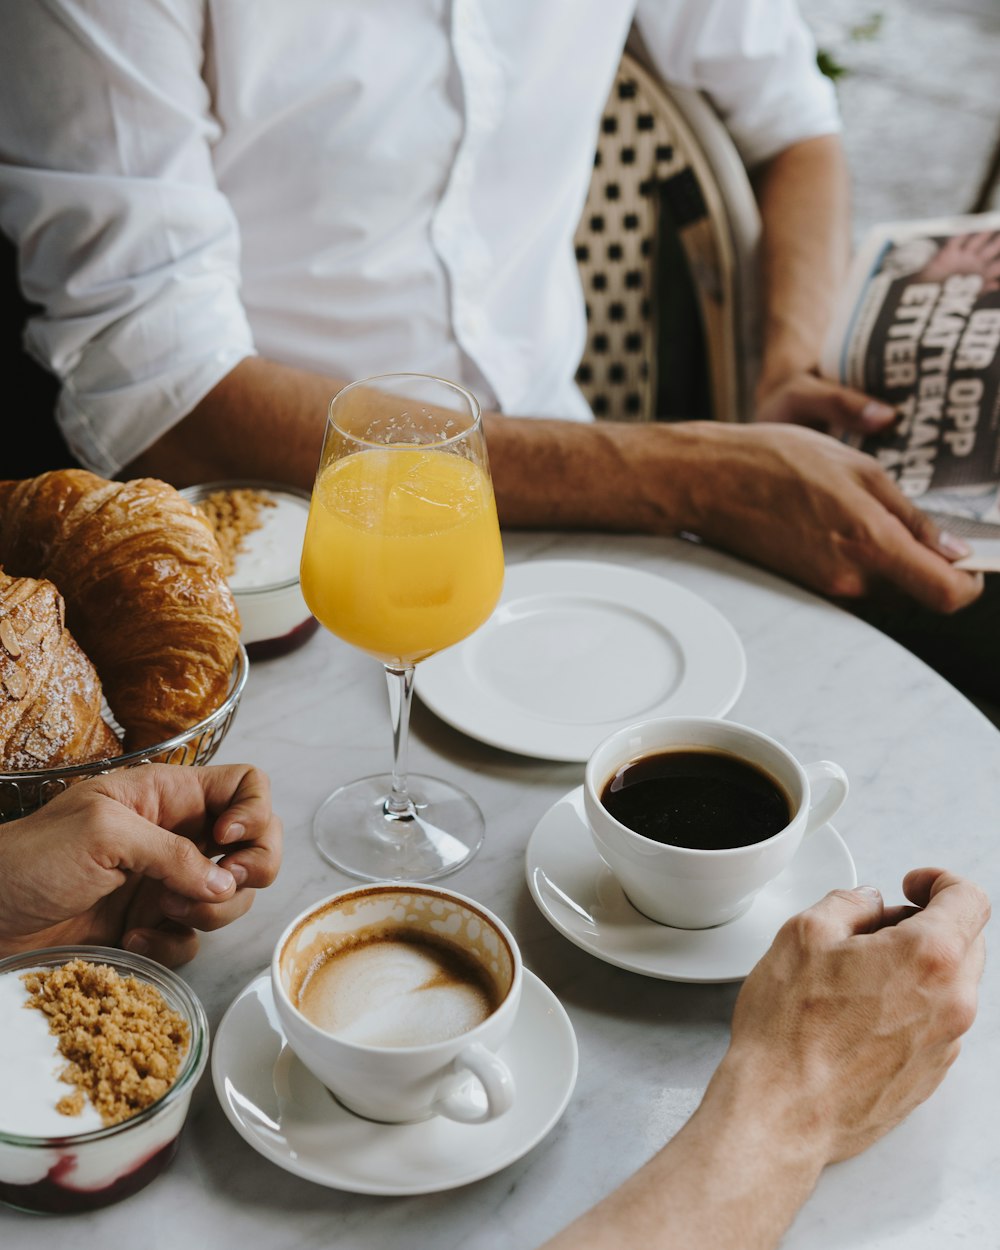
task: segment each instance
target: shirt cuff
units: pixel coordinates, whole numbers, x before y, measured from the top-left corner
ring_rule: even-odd
[[[82,465],[105,477],[113,477],[183,418],[243,359],[256,354],[250,327],[235,292],[217,289],[211,294],[189,289],[183,301],[169,300],[144,309],[142,316],[111,327],[90,343],[87,352],[65,378],[55,414],[69,448]],[[144,340],[146,367],[138,373],[128,363],[145,357],[131,350],[135,338]],[[148,342],[171,344],[172,350],[150,353]],[[26,344],[30,353],[44,362],[44,355],[32,349],[30,324]]]

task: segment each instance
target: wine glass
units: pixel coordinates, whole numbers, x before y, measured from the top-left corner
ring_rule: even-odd
[[[343,388],[331,402],[322,454],[312,494],[301,562],[301,588],[312,613],[330,632],[381,660],[387,676],[393,731],[393,772],[353,781],[332,792],[316,813],[312,832],[320,852],[333,865],[352,876],[374,880],[428,880],[457,870],[479,849],[485,828],[481,811],[470,795],[441,779],[407,775],[407,738],[415,664],[467,636],[490,616],[503,583],[503,554],[479,404],[462,386],[429,375],[397,373],[366,379]]]

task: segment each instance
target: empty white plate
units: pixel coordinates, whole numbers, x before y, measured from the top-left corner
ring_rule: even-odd
[[[584,762],[598,743],[612,731],[640,719],[668,715],[722,715],[733,705],[745,681],[746,659],[739,637],[723,615],[698,595],[658,575],[599,562],[554,560],[522,563],[508,569],[500,602],[490,619],[469,638],[420,664],[414,689],[427,707],[454,728],[490,745],[524,755],[568,762]]]

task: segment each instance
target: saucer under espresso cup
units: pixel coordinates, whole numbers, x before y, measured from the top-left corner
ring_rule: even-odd
[[[729,923],[749,908],[757,894],[792,862],[804,838],[829,823],[848,795],[847,777],[840,765],[824,760],[803,766],[784,745],[756,729],[714,717],[668,717],[641,722],[612,733],[593,752],[586,765],[583,791],[586,820],[597,851],[611,869],[632,905],[653,921],[676,928],[701,929]]]
[[[572,1095],[578,1070],[578,1049],[572,1025],[557,997],[525,968],[521,1006],[511,1032],[499,1052],[515,1077],[519,1096],[508,1113],[484,1125],[467,1125],[439,1116],[409,1124],[383,1124],[357,1117],[341,1106],[291,1052],[275,1008],[269,971],[261,972],[236,996],[217,1028],[211,1059],[212,1076],[218,1100],[235,1131],[257,1152],[285,1171],[320,1185],[352,1193],[399,1196],[440,1192],[486,1178],[514,1163],[539,1144],[559,1121]]]
[[[484,1124],[508,1112],[516,1096],[510,1067],[496,1054],[516,1022],[524,976],[519,950],[509,930],[497,917],[472,899],[437,886],[379,883],[343,890],[308,907],[290,923],[276,944],[271,969],[273,995],[288,1043],[302,1064],[352,1113],[383,1123],[407,1123],[438,1116],[470,1124]]]
[[[768,948],[783,922],[812,905],[833,889],[852,889],[857,883],[856,867],[846,843],[830,823],[804,839],[791,863],[759,892],[745,913],[726,924],[704,929],[671,928],[649,919],[632,906],[606,862],[599,856],[585,819],[582,786],[578,786],[551,806],[538,821],[527,843],[525,862],[527,883],[534,901],[547,921],[571,943],[604,963],[654,979],[697,984],[727,983],[744,979]]]

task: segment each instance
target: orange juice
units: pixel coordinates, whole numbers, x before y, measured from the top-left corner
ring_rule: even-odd
[[[503,578],[503,555],[491,482],[480,466],[453,453],[418,447],[368,449],[331,462],[319,473],[313,492],[301,563],[302,592],[313,614],[335,635],[393,665],[414,663],[466,637],[485,621],[498,600]]]

